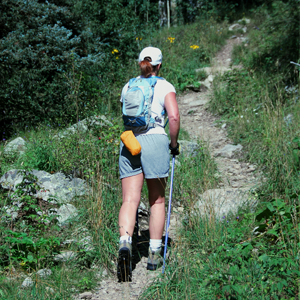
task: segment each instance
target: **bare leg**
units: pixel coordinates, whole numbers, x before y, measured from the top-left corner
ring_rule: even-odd
[[[150,238],[153,239],[161,239],[162,237],[165,221],[165,190],[167,178],[160,178],[158,179],[146,179],[147,183],[149,196],[149,201],[151,209],[151,212],[149,224]]]
[[[144,177],[143,173],[136,175],[122,179],[122,187],[123,203],[119,213],[119,228],[120,236],[127,235],[132,236],[134,229],[136,217],[136,213],[140,200],[142,187],[143,185]]]

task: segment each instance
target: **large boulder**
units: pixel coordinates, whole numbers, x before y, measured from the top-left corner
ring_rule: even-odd
[[[239,144],[237,145],[227,144],[227,145],[222,148],[222,149],[215,152],[214,155],[215,157],[219,156],[227,158],[232,158],[235,154],[237,152],[241,151],[243,147],[243,146]]]
[[[23,138],[19,137],[15,139],[8,143],[4,149],[4,154],[8,154],[7,155],[18,153],[19,155],[24,153],[25,152],[26,144],[25,140]]]
[[[81,120],[77,123],[71,126],[62,132],[55,136],[53,137],[57,137],[62,138],[67,136],[71,134],[75,134],[79,132],[84,133],[88,131],[92,128],[98,127],[109,126],[113,126],[113,124],[109,121],[107,119],[104,115],[99,115],[101,116],[94,116]]]
[[[257,204],[257,200],[252,194],[250,188],[242,188],[238,189],[232,188],[228,188],[224,189],[213,189],[205,191],[204,193],[200,195],[198,202],[196,202],[195,208],[198,209],[201,215],[214,215],[218,219],[226,218],[229,212],[234,213],[238,212],[238,208],[247,205],[254,208]]]
[[[242,25],[241,25],[237,23],[233,24],[227,29],[230,31],[239,30],[237,29],[242,29]]]
[[[211,75],[211,74],[203,81],[199,81],[197,85],[196,85],[193,84],[186,87],[196,92],[204,92],[211,89],[211,85],[214,79],[214,75]],[[195,71],[197,72],[198,70],[202,70],[200,69],[199,69]]]
[[[82,196],[88,193],[89,189],[84,179],[76,178],[71,179],[66,177],[63,173],[59,173],[51,174],[45,171],[32,170],[31,173],[37,177],[37,181],[40,185],[41,189],[37,191],[35,196],[41,198],[46,201],[50,198],[55,198],[60,203],[67,203],[73,200],[77,196]],[[8,189],[14,191],[16,190],[16,185],[22,182],[23,178],[23,175],[19,174],[19,170],[13,169],[4,174],[0,179],[0,186],[4,189]]]
[[[77,216],[78,215],[78,211],[74,205],[68,203],[67,204],[63,204],[56,212],[59,225],[64,225],[68,220]]]

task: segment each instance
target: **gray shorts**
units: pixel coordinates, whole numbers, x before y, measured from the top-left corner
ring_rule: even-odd
[[[142,173],[144,173],[145,179],[162,178],[168,177],[170,163],[169,150],[169,140],[166,135],[158,134],[151,134],[147,135],[141,135],[136,137],[140,144],[142,148],[141,153],[135,156],[132,155],[127,149],[121,141],[120,146],[119,169],[120,175],[120,179],[132,176]]]

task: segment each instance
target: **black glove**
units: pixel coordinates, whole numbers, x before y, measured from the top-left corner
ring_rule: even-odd
[[[177,141],[177,146],[173,148],[171,147],[171,143],[169,144],[169,148],[171,152],[172,155],[179,155],[180,153],[181,148],[179,143]]]

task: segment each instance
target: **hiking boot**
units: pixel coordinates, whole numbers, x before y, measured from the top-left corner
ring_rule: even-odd
[[[147,270],[149,270],[153,271],[157,269],[161,264],[162,266],[163,260],[161,254],[161,252],[162,248],[159,249],[155,251],[152,251],[150,247],[149,248],[148,253],[148,257]]]
[[[117,273],[119,282],[126,282],[131,281],[132,277],[132,266],[131,262],[132,254],[132,245],[126,241],[122,241],[119,246],[118,259]]]

